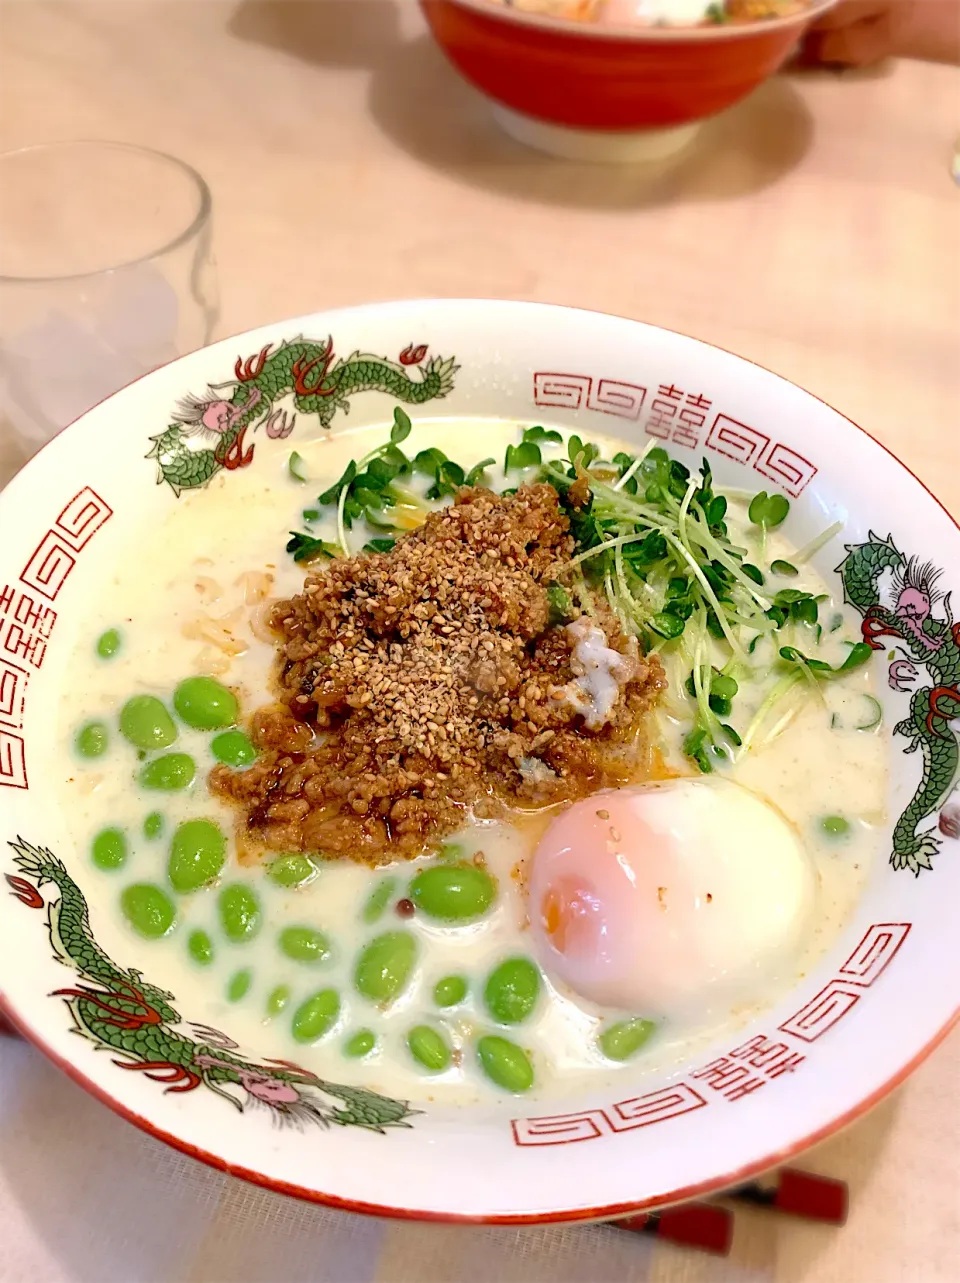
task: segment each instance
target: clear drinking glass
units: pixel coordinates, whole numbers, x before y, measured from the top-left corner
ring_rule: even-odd
[[[205,181],[192,167],[170,156],[146,148],[102,141],[77,141],[33,146],[0,154],[0,480],[59,430],[108,395],[144,373],[210,341],[220,312],[211,242],[211,196]]]

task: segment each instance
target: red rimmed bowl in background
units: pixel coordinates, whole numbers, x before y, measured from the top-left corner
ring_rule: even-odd
[[[815,0],[798,13],[780,18],[689,26],[634,26],[580,22],[533,13],[483,0],[420,0],[435,40],[460,73],[491,100],[497,121],[512,136],[530,146],[567,159],[613,162],[659,159],[685,147],[704,120],[738,103],[776,72],[790,56],[809,23],[832,6],[835,0]]]

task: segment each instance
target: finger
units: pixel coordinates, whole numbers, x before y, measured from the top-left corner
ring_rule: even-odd
[[[828,11],[809,28],[813,34],[852,26],[857,23],[883,17],[898,7],[896,0],[845,0]]]
[[[891,54],[895,47],[895,33],[893,24],[888,13],[877,17],[864,19],[848,27],[829,31],[810,33],[804,46],[802,61],[836,66],[863,67],[875,64]]]

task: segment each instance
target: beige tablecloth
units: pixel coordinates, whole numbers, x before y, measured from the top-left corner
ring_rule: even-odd
[[[949,171],[960,123],[960,71],[906,62],[865,75],[819,73],[779,79],[705,130],[697,150],[675,170],[655,175],[555,163],[524,151],[496,133],[483,102],[450,71],[427,38],[414,5],[371,0],[48,3],[3,4],[0,16],[0,145],[105,136],[152,145],[189,159],[213,187],[225,334],[288,315],[382,297],[465,294],[551,300],[632,315],[717,342],[792,378],[849,414],[902,456],[956,513],[960,510],[960,221],[960,192]],[[947,1041],[901,1092],[858,1126],[813,1152],[805,1165],[851,1183],[851,1218],[842,1231],[738,1209],[733,1255],[724,1262],[607,1228],[449,1228],[374,1221],[294,1203],[207,1170],[141,1135],[82,1092],[24,1044],[0,1038],[0,1280],[9,1283],[514,1283],[958,1283],[960,1267],[960,1031]],[[0,443],[0,467],[14,466],[9,443]]]

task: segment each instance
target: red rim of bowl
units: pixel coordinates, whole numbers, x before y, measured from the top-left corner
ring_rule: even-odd
[[[693,42],[744,37],[754,30],[780,30],[809,23],[835,6],[838,0],[811,0],[804,11],[782,17],[747,20],[737,22],[670,26],[591,23],[527,11],[488,0],[449,0],[449,2],[490,17],[552,32],[589,38],[622,41]]]
[[[84,1090],[141,1131],[212,1168],[272,1191],[335,1209],[402,1220],[442,1223],[511,1225],[572,1223],[611,1219],[660,1208],[715,1194],[778,1166],[851,1125],[904,1082],[946,1038],[960,1020],[959,1005],[932,1038],[893,1076],[847,1111],[786,1148],[772,1152],[741,1167],[698,1183],[673,1189],[644,1200],[554,1212],[477,1215],[415,1209],[344,1199],[332,1194],[276,1180],[226,1160],[160,1128],[122,1104],[104,1088],[50,1048],[0,992],[0,1011],[11,1026]],[[960,532],[960,523],[914,472],[890,449],[860,425],[820,397],[756,361],[680,331],[612,313],[553,304],[481,299],[385,300],[364,305],[373,308],[400,303],[415,305],[419,302],[508,302],[510,306],[530,306],[573,311],[644,324],[721,351],[758,368],[820,401],[883,450],[917,482]],[[188,353],[145,373],[100,401],[62,429],[62,433],[112,397],[180,359]],[[29,460],[25,468],[61,435],[60,431]],[[246,331],[225,338],[217,343],[243,337]],[[468,0],[472,7],[480,7],[484,0]]]

